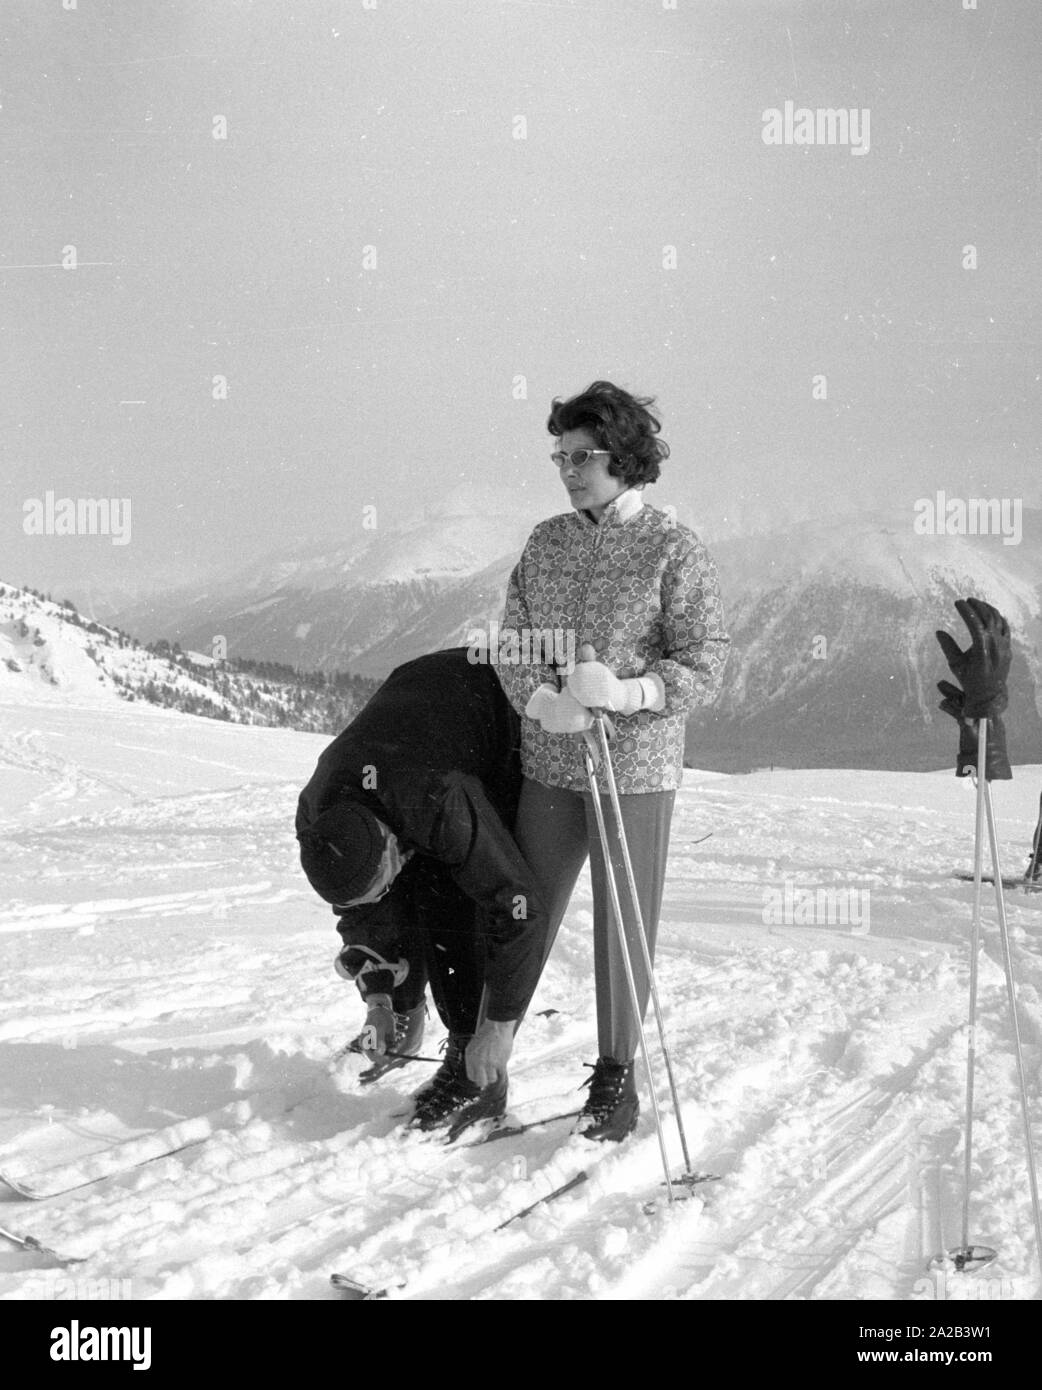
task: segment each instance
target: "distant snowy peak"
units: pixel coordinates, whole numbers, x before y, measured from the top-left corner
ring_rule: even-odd
[[[1001,535],[921,534],[889,517],[842,518],[712,547],[720,569],[724,607],[732,648],[722,693],[711,710],[697,712],[688,728],[688,755],[700,765],[730,770],[759,765],[939,767],[951,756],[952,724],[938,709],[937,680],[949,674],[933,633],[946,627],[964,647],[969,636],[953,605],[959,597],[976,596],[996,606],[1010,620],[1015,650],[1006,723],[1014,761],[1036,761],[1042,751],[1042,551],[1036,511],[1025,514],[1021,544],[1006,545]]]
[[[461,513],[418,522],[386,534],[374,533],[369,544],[344,571],[356,579],[362,577],[369,583],[408,582],[415,579],[455,580],[479,573],[510,551],[520,551],[530,529],[516,517],[489,516]]]
[[[732,598],[752,596],[781,588],[799,588],[811,583],[848,584],[883,590],[899,597],[929,600],[942,586],[979,594],[1000,608],[1013,621],[1025,621],[1038,616],[1042,566],[1042,512],[1026,512],[1021,543],[1007,545],[1001,535],[916,534],[911,517],[899,521],[885,515],[834,518],[823,522],[801,524],[781,531],[718,543],[713,549],[725,590]]]
[[[218,634],[226,638],[230,655],[285,662],[303,669],[346,669],[383,676],[398,663],[393,656],[378,669],[368,654],[392,649],[397,631],[428,605],[439,605],[446,594],[472,584],[484,594],[487,571],[519,554],[535,521],[513,505],[509,496],[488,491],[480,498],[451,494],[434,508],[400,522],[387,517],[385,509],[359,513],[356,533],[339,544],[324,541],[302,544],[211,577],[206,584],[189,586],[133,605],[116,615],[119,624],[154,640],[161,637],[207,651]],[[440,628],[427,630],[425,640],[439,646]]]
[[[519,553],[535,521],[499,494],[495,506],[491,493],[482,506],[454,495],[427,512],[402,521],[387,515],[386,508],[358,509],[357,524],[340,541],[325,539],[297,544],[243,564],[229,565],[205,580],[134,603],[117,615],[120,622],[201,604],[246,612],[247,606],[287,592],[302,595],[377,585],[454,582],[478,573],[507,554]]]

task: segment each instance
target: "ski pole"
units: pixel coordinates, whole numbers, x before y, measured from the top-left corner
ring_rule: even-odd
[[[627,839],[623,823],[621,805],[609,751],[607,735],[602,716],[594,715],[598,727],[604,766],[604,773],[617,825],[619,842],[646,972],[663,1056],[665,1064],[686,1171],[689,1176],[693,1173],[683,1122],[680,1102],[658,993],[656,980]]]
[[[617,885],[612,864],[610,848],[594,763],[592,741],[585,738],[584,754],[595,815],[605,864],[606,876],[622,959],[635,1019],[637,1023],[640,1046],[648,1078],[648,1086],[660,1151],[669,1203],[675,1201],[653,1073],[626,934]],[[606,745],[606,732],[601,724],[601,731]],[[597,721],[598,712],[591,711]]]
[[[983,836],[986,780],[985,773],[986,764],[987,720],[981,719],[978,728],[978,759],[976,773],[976,806],[974,862],[974,896],[970,953],[969,1031],[967,1061],[963,1210],[962,1215],[962,1251],[969,1251],[969,1208],[971,1181],[973,1108],[975,1063],[975,1035],[978,986],[978,963],[981,933]]]
[[[1013,976],[1013,968],[1000,867],[995,819],[990,787],[985,779],[985,801],[1001,941],[1008,999],[1015,1049],[1024,1129],[1029,1181],[1032,1201],[1035,1236],[1040,1270],[1042,1275],[1042,1224],[1028,1098]],[[982,745],[987,720],[982,718],[980,725]]]

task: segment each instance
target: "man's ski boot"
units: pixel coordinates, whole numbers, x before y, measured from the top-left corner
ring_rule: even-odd
[[[621,1063],[609,1058],[600,1057],[593,1067],[593,1074],[584,1084],[589,1086],[589,1094],[576,1123],[575,1132],[590,1140],[619,1142],[629,1135],[637,1125],[639,1114],[639,1102],[636,1091],[633,1062]]]
[[[496,1119],[505,1114],[508,1083],[506,1078],[488,1087],[482,1088],[471,1082],[466,1075],[465,1052],[472,1035],[449,1033],[445,1058],[432,1080],[419,1090],[414,1097],[415,1109],[407,1127],[427,1131],[444,1124],[449,1126],[448,1138],[450,1142],[471,1125],[482,1119]]]

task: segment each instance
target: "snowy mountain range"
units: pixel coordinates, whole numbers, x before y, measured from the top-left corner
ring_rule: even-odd
[[[878,515],[801,525],[773,535],[725,542],[714,547],[733,647],[723,690],[713,710],[697,714],[688,725],[687,761],[696,766],[732,771],[771,765],[929,769],[954,764],[957,736],[951,719],[938,710],[937,680],[949,675],[933,633],[946,627],[964,647],[968,635],[953,606],[956,599],[973,594],[993,604],[1009,619],[1016,654],[1010,677],[1010,707],[1005,719],[1012,762],[1037,762],[1042,751],[1042,553],[1038,512],[1025,512],[1023,543],[1007,547],[998,536],[918,535],[909,522]]]
[[[947,674],[933,632],[944,625],[963,637],[954,599],[973,593],[994,603],[1011,621],[1017,650],[1007,724],[1013,760],[1038,760],[1042,749],[1042,512],[1025,511],[1021,543],[1007,546],[1000,535],[917,535],[912,516],[842,515],[714,544],[733,647],[723,692],[714,708],[690,720],[687,754],[690,764],[724,772],[773,765],[940,768],[953,759],[954,727],[937,709],[936,680]],[[427,517],[365,533],[340,545],[299,546],[199,584],[132,605],[116,616],[127,629],[208,652],[216,635],[226,637],[229,653],[320,669],[340,668],[379,678],[416,654],[464,643],[470,630],[500,616],[509,572],[531,527],[532,518],[507,507],[497,511],[461,494]]]
[[[110,616],[122,626],[149,637],[164,637],[203,651],[211,650],[216,635],[226,637],[228,654],[285,662],[303,669],[339,669],[382,678],[403,661],[427,651],[461,644],[470,625],[499,613],[509,571],[533,524],[505,498],[491,492],[478,503],[472,495],[450,495],[437,509],[399,523],[374,525],[339,543],[299,544],[244,566],[227,568],[203,584],[194,584],[128,605]]]

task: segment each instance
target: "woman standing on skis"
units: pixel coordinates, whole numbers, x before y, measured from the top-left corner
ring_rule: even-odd
[[[596,650],[596,661],[581,661],[570,673],[545,665],[497,665],[499,677],[512,704],[522,716],[522,788],[514,836],[543,893],[549,919],[545,960],[583,864],[590,855],[594,905],[594,943],[599,1055],[578,1127],[591,1139],[621,1140],[635,1128],[639,1111],[632,1066],[639,1040],[606,885],[605,870],[579,734],[592,725],[591,707],[610,710],[615,727],[612,756],[641,908],[653,958],[676,788],[682,779],[685,719],[694,708],[712,703],[720,688],[728,650],[715,567],[696,534],[643,501],[643,488],[657,480],[669,446],[655,438],[661,426],[648,409],[654,399],[638,398],[606,381],[597,381],[577,397],[554,400],[546,428],[559,444],[552,456],[573,509],[536,526],[511,577],[502,627],[517,630],[562,629]],[[622,893],[625,925],[643,1015],[650,992],[626,893]],[[611,828],[615,873],[623,878]]]

